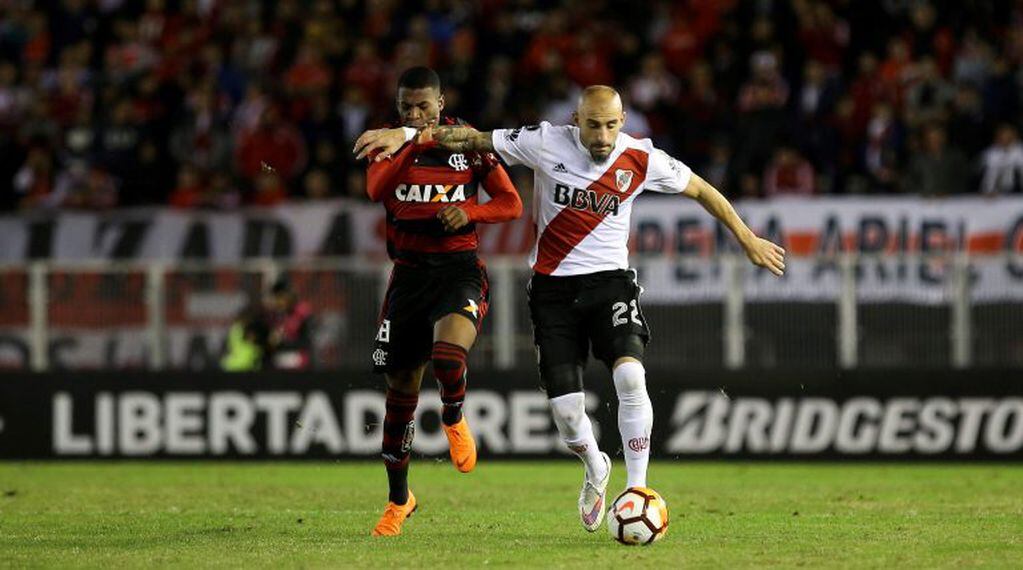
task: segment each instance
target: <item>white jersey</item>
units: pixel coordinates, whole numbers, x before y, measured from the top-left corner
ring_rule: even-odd
[[[649,139],[638,140],[623,133],[619,134],[613,151],[605,162],[597,164],[580,141],[578,128],[574,126],[555,126],[543,121],[539,126],[493,130],[493,145],[497,153],[510,165],[522,164],[534,170],[533,218],[536,225],[537,235],[529,261],[535,272],[548,275],[565,276],[628,268],[628,244],[632,203],[643,190],[667,193],[682,193],[692,177],[690,168],[655,147]]]

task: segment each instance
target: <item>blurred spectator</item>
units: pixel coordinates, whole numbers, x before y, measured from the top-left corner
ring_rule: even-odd
[[[242,203],[241,194],[238,188],[234,185],[231,177],[227,173],[221,172],[214,172],[209,184],[207,203],[210,207],[223,210],[236,208]]]
[[[914,68],[907,42],[902,37],[894,37],[889,40],[887,48],[887,56],[880,64],[877,71],[877,78],[880,82],[881,93],[885,100],[900,106],[904,103],[907,89],[911,83],[914,72]]]
[[[59,197],[61,207],[92,210],[103,210],[118,206],[118,189],[116,181],[104,170],[100,166],[96,165],[90,167],[83,163],[73,163],[61,173],[55,182],[54,194]]]
[[[307,159],[305,144],[297,129],[283,118],[279,105],[271,105],[264,111],[256,128],[241,135],[236,154],[236,162],[240,174],[250,180],[255,180],[265,165],[272,167],[285,179],[295,178],[304,168]]]
[[[281,370],[304,370],[312,367],[313,346],[312,339],[313,325],[312,308],[309,303],[300,300],[286,279],[281,278],[272,286],[269,304],[270,333],[269,342],[272,358],[273,368]]]
[[[18,202],[20,207],[24,209],[47,208],[54,208],[62,205],[62,197],[55,192],[55,187],[53,158],[50,153],[39,147],[30,150],[24,163],[17,172],[13,181],[14,190],[20,197]]]
[[[369,103],[366,101],[364,92],[356,87],[349,87],[344,90],[340,111],[341,129],[330,129],[333,136],[342,135],[341,143],[347,147],[350,143],[354,143],[357,138],[368,126],[368,121],[371,111]],[[323,112],[330,112],[328,107],[324,107]],[[332,138],[330,142],[334,143],[339,142]]]
[[[107,126],[101,130],[99,154],[101,163],[118,174],[122,175],[135,169],[137,157],[137,149],[142,137],[141,131],[136,124],[133,116],[135,112],[129,102],[123,100],[118,102],[112,110]]]
[[[799,40],[810,60],[828,69],[836,69],[843,61],[846,48],[850,40],[850,31],[848,23],[837,17],[832,8],[826,2],[792,2],[799,21]]]
[[[287,199],[288,195],[283,185],[281,178],[276,172],[268,168],[263,170],[257,175],[254,186],[254,190],[249,201],[250,205],[267,207],[279,205]]]
[[[944,120],[950,103],[954,95],[952,87],[941,75],[934,59],[925,56],[916,67],[916,76],[915,81],[907,93],[906,106],[906,116],[908,125],[912,128],[928,123]]]
[[[964,85],[958,88],[950,105],[948,123],[949,132],[955,133],[955,140],[958,146],[971,155],[975,155],[982,150],[987,143],[988,120],[985,116],[980,96],[977,90],[973,87]]]
[[[968,191],[969,165],[964,155],[957,149],[948,146],[946,133],[943,127],[937,124],[932,124],[924,129],[919,151],[910,159],[905,185],[908,191],[927,196],[945,196]]]
[[[21,118],[21,114],[27,107],[31,95],[28,88],[21,84],[17,83],[18,77],[18,70],[11,62],[0,62],[0,127],[5,130],[14,127]]]
[[[225,169],[229,166],[230,150],[230,139],[222,116],[217,107],[217,96],[211,85],[204,85],[191,92],[186,100],[186,111],[184,119],[180,120],[170,136],[169,145],[170,153],[178,163],[188,162],[205,170],[216,170]]]
[[[872,180],[873,191],[894,191],[898,182],[898,163],[901,154],[903,141],[903,126],[894,115],[892,108],[888,103],[877,103],[867,124],[865,149],[863,155],[863,162]]]
[[[317,169],[309,172],[304,179],[304,191],[305,197],[311,200],[319,200],[329,198],[331,194],[331,183],[329,175],[325,171]]]
[[[225,353],[221,360],[221,368],[228,372],[240,372],[257,371],[264,368],[264,363],[269,353],[269,330],[266,313],[258,303],[250,302],[236,317],[229,329],[226,341]]]
[[[292,96],[305,97],[324,91],[329,85],[330,79],[330,71],[324,61],[321,53],[315,46],[307,42],[300,47],[295,62],[287,71],[284,76],[284,85]]]
[[[769,198],[786,195],[796,195],[809,196],[814,194],[816,189],[814,169],[808,160],[801,156],[797,150],[789,146],[783,146],[776,151],[774,157],[765,170],[763,178],[763,189],[764,197]]]
[[[644,112],[651,111],[662,105],[668,105],[675,101],[679,93],[679,82],[677,78],[668,72],[665,66],[663,57],[656,53],[652,53],[645,56],[642,62],[640,73],[630,82],[628,93],[632,104]]]
[[[731,182],[729,179],[730,173],[730,168],[731,150],[725,141],[717,141],[711,146],[709,159],[700,170],[701,175],[704,179],[724,193],[731,194],[730,190]]]
[[[785,136],[786,122],[785,107],[788,101],[789,89],[779,70],[779,64],[774,54],[760,50],[751,57],[753,75],[740,91],[738,105],[740,113],[740,125],[738,131],[735,164],[741,173],[752,173],[761,170],[771,155],[777,141]]]
[[[993,144],[984,151],[982,159],[982,172],[981,191],[985,194],[1002,194],[1014,192],[1020,192],[1023,187],[1023,146],[1020,142],[1017,130],[1011,125],[1004,124],[999,127]]]
[[[195,167],[189,164],[183,164],[179,170],[177,178],[177,184],[170,196],[168,201],[169,205],[176,208],[187,209],[197,208],[206,205],[206,195],[198,172]]]

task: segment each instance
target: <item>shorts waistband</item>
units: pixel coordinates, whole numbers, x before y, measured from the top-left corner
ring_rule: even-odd
[[[614,270],[607,270],[584,274],[564,276],[556,276],[543,274],[534,272],[531,280],[535,283],[564,284],[571,284],[582,283],[610,278],[623,277],[633,277],[633,269],[616,269]]]

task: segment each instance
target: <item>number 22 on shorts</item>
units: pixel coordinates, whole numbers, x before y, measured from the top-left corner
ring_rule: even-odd
[[[613,305],[612,326],[618,326],[628,324],[629,320],[624,315],[628,312],[631,304],[631,311],[628,316],[635,325],[643,325],[639,318],[639,314],[637,300],[633,299],[629,304],[622,302],[617,302]]]

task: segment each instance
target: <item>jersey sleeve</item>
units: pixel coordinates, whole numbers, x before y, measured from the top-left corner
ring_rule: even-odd
[[[492,144],[498,155],[509,165],[523,165],[535,169],[539,166],[545,132],[550,128],[550,123],[544,121],[539,125],[526,126],[513,129],[497,129],[492,132]]]
[[[648,164],[645,190],[671,194],[684,192],[690,181],[693,172],[688,166],[659,149],[653,149]]]
[[[437,147],[436,141],[421,143],[412,141],[406,144],[393,155],[384,160],[378,162],[374,160],[376,152],[369,157],[369,164],[367,170],[367,194],[372,201],[377,202],[382,200],[388,192],[391,192],[413,163],[416,156],[424,151]]]

